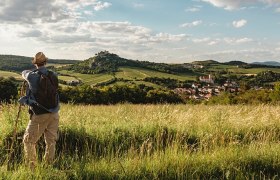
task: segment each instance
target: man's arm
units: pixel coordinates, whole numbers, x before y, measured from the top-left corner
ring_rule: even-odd
[[[23,80],[24,79],[27,81],[28,76],[30,72],[33,72],[29,70],[24,70],[22,73]]]
[[[29,105],[31,105],[33,102],[30,101],[30,97],[27,95],[26,95],[22,97],[17,101],[21,104],[24,105],[24,104]],[[22,78],[28,82],[29,85],[29,83],[28,78],[30,74],[32,71],[28,70],[24,70],[23,72],[22,70]],[[28,87],[27,91],[30,91]]]

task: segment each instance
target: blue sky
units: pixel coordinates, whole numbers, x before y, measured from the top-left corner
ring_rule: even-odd
[[[94,0],[51,0],[47,1],[29,0],[1,0],[0,5],[0,54],[10,54],[32,56],[38,51],[42,51],[51,58],[74,59],[85,60],[103,49],[127,58],[157,62],[178,63],[190,62],[197,60],[213,59],[223,62],[234,60],[249,62],[273,60],[280,61],[280,0],[274,0],[155,0],[108,0],[104,1]]]

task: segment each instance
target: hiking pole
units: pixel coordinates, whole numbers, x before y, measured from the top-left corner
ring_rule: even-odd
[[[7,158],[8,158],[7,161],[7,169],[8,171],[14,169],[14,164],[12,158],[15,148],[14,145],[16,140],[18,125],[20,115],[22,107],[22,105],[23,104],[19,103],[18,111],[17,114],[14,127],[13,132],[12,140],[11,143],[9,151],[10,151]],[[24,94],[25,86],[26,86],[26,82],[25,80],[22,84],[20,94],[21,98]]]

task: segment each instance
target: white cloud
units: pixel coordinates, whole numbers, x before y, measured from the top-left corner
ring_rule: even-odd
[[[45,22],[54,22],[69,18],[70,17],[68,13],[63,10],[61,6],[57,5],[54,5],[54,0],[48,1],[26,0],[13,0],[9,1],[5,1],[1,2],[3,3],[0,13],[0,17],[1,21],[19,22],[24,23],[34,23],[35,20],[39,20]]]
[[[233,10],[239,7],[241,2],[243,1],[240,0],[202,0],[202,1],[210,3],[214,6],[226,9],[227,10]]]
[[[190,23],[185,23],[180,25],[180,27],[194,27],[202,24],[202,21],[201,20],[198,20],[194,21]]]
[[[208,38],[195,38],[191,40],[195,43],[204,43],[209,41],[211,39],[207,37]]]
[[[19,36],[24,37],[38,37],[42,36],[42,32],[39,30],[28,30],[30,31],[23,32],[20,34],[19,35]]]
[[[55,44],[63,44],[67,47],[69,45],[74,45],[74,47],[76,43],[93,43],[89,46],[99,45],[105,49],[112,47],[120,48],[124,45],[128,46],[132,46],[136,49],[144,44],[144,46],[154,45],[162,43],[176,42],[184,40],[188,36],[185,34],[180,34],[158,33],[154,33],[152,30],[142,26],[138,26],[134,25],[129,22],[113,22],[109,21],[105,22],[80,22],[69,20],[65,20],[62,22],[48,24],[44,24],[28,26],[16,25],[10,25],[3,29],[3,33],[11,31],[18,39],[23,38],[32,38],[37,41],[42,43]]]
[[[279,0],[259,0],[259,1],[269,5],[280,5],[280,4]]]
[[[233,45],[241,44],[251,42],[253,41],[253,39],[245,37],[243,38],[224,38],[224,42],[228,44]]]
[[[99,2],[101,1],[97,2],[94,6],[94,10],[97,11],[99,11],[106,8],[110,7],[112,4],[107,2]]]
[[[247,20],[241,19],[242,20],[234,21],[233,20],[232,25],[236,28],[240,28],[246,25],[247,24]]]
[[[144,6],[144,4],[138,3],[133,3],[133,7],[136,8],[143,8]]]
[[[0,24],[0,41],[6,45],[0,48],[1,53],[8,53],[31,56],[33,55],[34,51],[44,51],[49,57],[56,58],[85,59],[102,50],[108,50],[111,52],[116,53],[124,57],[136,58],[143,60],[151,60],[156,61],[156,59],[150,59],[156,51],[153,50],[157,47],[161,47],[168,46],[173,43],[185,40],[187,36],[186,34],[171,34],[163,32],[157,33],[146,27],[134,25],[129,22],[114,22],[110,21],[104,22],[81,22],[74,19],[67,19],[52,23],[40,23],[28,25],[22,24]],[[24,51],[14,47],[14,44],[18,44],[22,47],[28,44],[28,48],[24,48]],[[159,57],[164,57],[168,54],[162,54],[158,57],[158,61],[163,60]],[[142,55],[145,50],[145,57]],[[75,53],[76,50],[79,53]]]
[[[219,42],[217,41],[211,41],[207,44],[211,46],[214,45],[215,45]]]
[[[87,9],[93,9],[91,10],[99,11],[112,5],[111,3],[94,0],[35,0],[1,0],[0,13],[0,20],[3,22],[16,22],[30,24],[40,22],[48,23],[49,22],[56,22],[61,21],[66,19],[81,18],[81,12],[84,12],[84,14],[90,14],[90,11]]]
[[[82,12],[86,15],[90,15],[89,16],[93,15],[93,12],[91,11],[86,10]]]
[[[201,43],[211,45],[215,45],[221,42],[223,42],[230,45],[236,45],[241,44],[248,43],[253,41],[253,39],[246,37],[240,38],[236,38],[226,37],[222,39],[218,38],[214,38],[207,37],[203,38],[192,38],[191,41],[195,43]]]
[[[275,11],[275,12],[280,13],[280,8],[277,8]]]
[[[212,46],[217,44],[222,40],[217,38],[216,39],[208,38],[210,37],[206,37],[204,38],[194,38],[193,37],[192,42],[197,43],[201,43],[206,44],[210,46]]]
[[[200,11],[200,8],[198,7],[191,7],[193,8],[188,8],[184,10],[187,12],[196,12]]]
[[[245,38],[236,39],[236,41],[235,41],[237,44],[244,43],[252,42],[253,40],[249,38],[245,37]]]
[[[176,41],[180,41],[186,38],[186,35],[185,34],[173,35],[166,33],[159,33],[154,36],[150,37],[150,41],[153,42],[161,42]]]
[[[90,32],[94,34],[103,35],[109,37],[115,36],[119,35],[120,37],[129,36],[141,36],[143,37],[148,36],[150,35],[152,31],[149,29],[145,27],[132,25],[130,22],[116,22],[108,21],[105,21],[101,22],[90,22],[78,23],[80,24],[79,29],[79,31],[84,32]]]
[[[260,3],[265,4],[271,6],[276,6],[280,5],[280,4],[279,0],[201,0],[203,1],[211,4],[216,7],[223,8],[226,10],[235,10],[237,9],[244,8],[244,6],[248,6],[248,5]]]

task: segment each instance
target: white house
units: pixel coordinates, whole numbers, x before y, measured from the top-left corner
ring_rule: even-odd
[[[199,79],[202,83],[203,82],[207,83],[214,84],[214,80],[212,76],[210,74],[207,76],[200,76]]]

